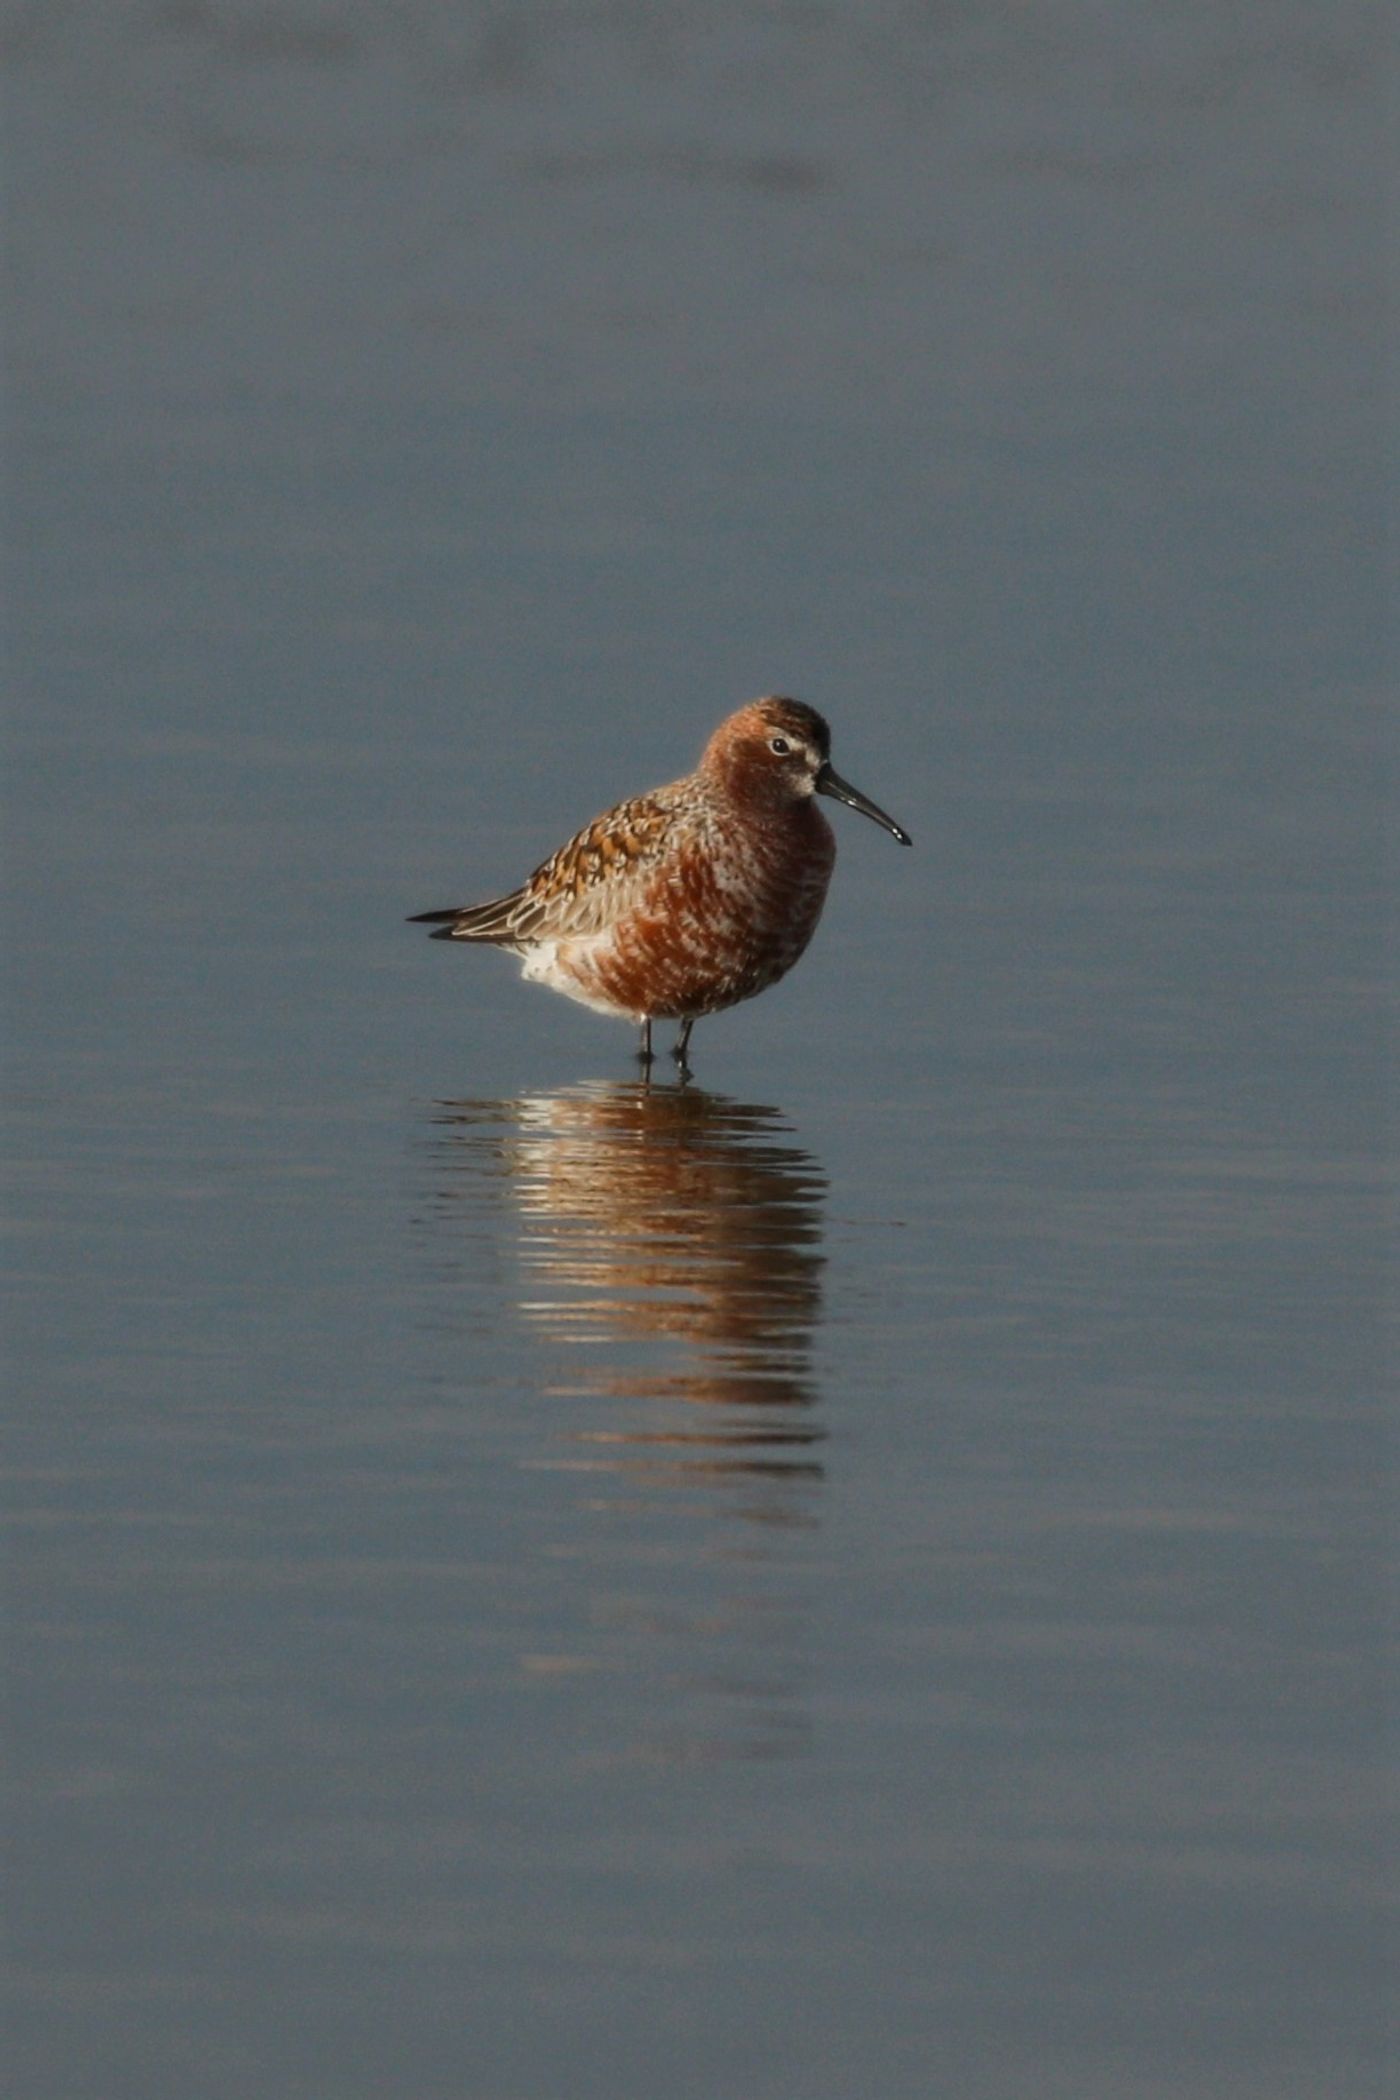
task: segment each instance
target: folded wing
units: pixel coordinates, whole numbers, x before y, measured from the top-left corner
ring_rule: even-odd
[[[541,941],[584,937],[605,931],[615,920],[631,911],[664,857],[675,819],[664,790],[625,802],[594,821],[543,863],[520,889],[480,905],[414,914],[411,922],[435,926],[432,938],[483,942],[523,949]]]

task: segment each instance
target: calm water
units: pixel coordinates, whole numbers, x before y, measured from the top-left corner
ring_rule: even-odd
[[[1383,1693],[1387,1541],[1381,1292],[1385,935],[1380,414],[1379,13],[1230,7],[467,8],[74,3],[5,11],[12,208],[8,310],[8,1057],[12,2052],[25,2100],[852,2100],[1369,2100],[1389,2087]],[[627,1032],[522,984],[501,958],[429,947],[404,914],[504,887],[610,798],[684,771],[723,711],[780,687],[831,715],[839,767],[913,831],[912,854],[846,811],[829,914],[809,958],[776,992],[695,1032],[696,1085],[638,1085]]]

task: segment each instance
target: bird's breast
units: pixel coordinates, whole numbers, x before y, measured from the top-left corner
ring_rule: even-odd
[[[785,974],[802,954],[819,920],[834,859],[834,838],[820,811],[803,806],[798,823],[698,823],[661,864],[633,909],[594,941],[567,945],[560,959],[579,984],[576,994],[632,1014],[668,1018],[715,1011],[756,994]]]

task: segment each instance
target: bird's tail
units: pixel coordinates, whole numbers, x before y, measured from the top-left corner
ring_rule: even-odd
[[[429,924],[435,929],[430,937],[435,939],[492,942],[510,942],[514,937],[513,916],[520,902],[519,892],[475,906],[430,911],[410,916],[408,923]]]

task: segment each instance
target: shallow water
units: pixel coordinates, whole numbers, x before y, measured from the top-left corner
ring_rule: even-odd
[[[1352,2100],[1391,2082],[1383,1827],[1387,1524],[1381,1300],[1385,934],[1375,123],[1366,15],[1102,10],[497,13],[247,6],[21,9],[7,26],[15,184],[8,737],[12,1922],[16,2087],[34,2100],[598,2096]],[[726,708],[776,685],[831,716],[838,767],[914,833],[910,853],[846,810],[827,920],[799,970],[762,1000],[696,1028],[694,1085],[640,1084],[626,1032],[401,924],[406,913],[503,888],[609,799],[683,771]]]

